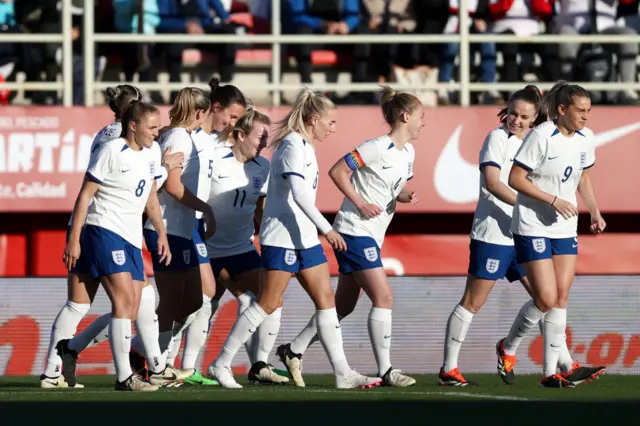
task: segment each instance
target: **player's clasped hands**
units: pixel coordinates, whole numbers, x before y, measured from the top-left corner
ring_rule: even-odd
[[[573,217],[578,215],[578,210],[576,206],[569,202],[560,198],[556,198],[551,204],[554,209],[566,219]]]
[[[343,238],[339,233],[334,230],[330,230],[325,236],[327,240],[330,244],[332,248],[338,251],[346,251],[347,247],[346,243]]]
[[[81,250],[80,243],[78,242],[69,241],[66,246],[63,255],[63,262],[67,270],[69,271],[75,267],[76,263],[80,256]]]

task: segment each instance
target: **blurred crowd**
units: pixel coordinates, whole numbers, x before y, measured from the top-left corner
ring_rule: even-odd
[[[521,44],[481,43],[471,46],[472,80],[485,83],[559,80],[636,82],[637,76],[638,43],[601,44]],[[382,37],[387,34],[454,34],[459,31],[458,0],[282,0],[282,32],[286,34],[355,34]],[[271,0],[96,0],[96,32],[162,34],[224,34],[269,33]],[[637,34],[640,30],[640,0],[469,0],[470,32],[476,34],[509,34],[520,36],[543,34]],[[302,83],[310,82],[314,69],[312,50],[331,50],[349,60],[352,82],[398,82],[412,84],[420,96],[430,94],[419,89],[424,83],[457,81],[458,43],[437,44],[343,44],[332,46],[305,44],[283,46],[287,54],[294,57]],[[230,43],[193,45],[173,44],[140,44],[124,43],[117,45],[99,45],[95,59],[97,74],[105,65],[105,58],[117,58],[125,79],[130,82],[137,72],[140,81],[156,81],[158,72],[167,72],[171,82],[179,82],[183,66],[183,50],[190,48],[213,54],[217,59],[213,69],[225,83],[232,81],[236,72],[237,49],[252,47]],[[34,44],[0,43],[0,81],[13,80],[18,72],[23,72],[28,81],[55,81],[60,71],[61,59],[60,46],[55,44]],[[0,33],[59,33],[61,29],[61,0],[0,0]],[[73,38],[74,104],[83,104],[82,16],[84,11],[84,0],[73,0]],[[593,93],[596,103],[639,104],[638,93],[632,90]],[[510,94],[494,91],[475,94],[473,101],[480,104],[501,104]],[[40,91],[27,94],[33,104],[58,104],[58,93]],[[369,104],[377,101],[372,93],[353,93],[345,101],[351,104]],[[439,105],[457,103],[457,92],[440,91],[435,94]],[[10,102],[11,94],[0,87],[0,104]]]

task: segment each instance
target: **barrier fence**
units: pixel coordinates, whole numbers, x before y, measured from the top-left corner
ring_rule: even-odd
[[[271,35],[206,35],[166,34],[159,35],[131,34],[106,34],[95,33],[95,0],[86,0],[84,11],[84,56],[85,106],[94,106],[95,91],[112,85],[117,82],[94,82],[96,43],[202,43],[271,44],[273,60],[271,64],[270,83],[256,86],[243,85],[244,90],[270,90],[273,106],[281,105],[281,90],[298,90],[299,85],[282,84],[281,79],[282,44],[427,43],[431,44],[446,43],[460,43],[459,62],[460,81],[456,83],[433,83],[421,85],[419,89],[428,90],[446,89],[459,91],[461,106],[469,106],[471,92],[494,90],[510,91],[521,88],[521,83],[470,83],[470,44],[484,42],[517,43],[597,43],[601,44],[624,43],[640,43],[640,35],[631,36],[609,35],[539,35],[527,37],[488,34],[478,35],[469,33],[470,17],[462,11],[468,11],[469,0],[460,0],[459,26],[460,32],[455,35],[396,35],[372,36],[286,35],[281,32],[281,1],[271,1]],[[0,43],[18,42],[23,43],[50,42],[63,44],[62,83],[53,82],[3,83],[1,87],[10,90],[63,90],[64,106],[72,106],[72,79],[71,0],[62,0],[63,34],[0,34]],[[372,83],[322,83],[308,85],[315,90],[360,92],[377,90],[379,85]],[[604,82],[577,82],[589,90],[622,90],[629,89],[640,90],[640,83]],[[180,83],[146,82],[137,85],[144,90],[157,90],[161,89],[178,90],[184,86]],[[391,84],[397,90],[416,90],[415,85]],[[552,87],[553,82],[543,82],[538,85],[543,91]]]
[[[567,328],[568,345],[575,359],[584,364],[605,365],[612,374],[640,374],[640,336],[638,332],[638,313],[640,309],[640,276],[579,276],[571,289]],[[395,298],[391,353],[394,367],[414,374],[438,372],[442,362],[444,333],[449,314],[458,302],[464,289],[464,277],[390,278]],[[66,281],[62,279],[0,279],[0,375],[39,375],[44,369],[51,325],[66,298]],[[475,316],[461,351],[459,366],[464,373],[496,373],[495,343],[506,334],[519,309],[529,296],[519,284],[500,281],[479,314]],[[367,298],[363,297],[352,315],[343,320],[342,330],[346,354],[351,366],[363,373],[375,373],[376,367],[367,332],[367,318],[371,305]],[[281,328],[276,346],[291,341],[307,323],[314,310],[313,304],[297,282],[293,278],[285,294]],[[205,369],[217,355],[236,317],[237,302],[226,293],[212,321],[210,333],[196,367]],[[114,374],[108,342],[103,342],[83,352],[78,365],[78,374]],[[541,338],[537,329],[525,338],[519,349],[517,373],[541,373],[542,347]],[[318,342],[304,355],[305,373],[330,373],[332,369]],[[81,330],[110,307],[106,294],[100,290],[90,312],[80,325]],[[242,350],[232,365],[236,374],[248,372],[249,360]],[[278,365],[274,350],[269,361]]]
[[[91,144],[97,131],[114,119],[110,108],[10,107],[3,109],[0,118],[0,212],[34,212],[71,211],[88,162]],[[499,108],[479,107],[464,108],[448,107],[428,110],[420,137],[413,144],[415,150],[414,177],[408,185],[418,192],[422,202],[417,206],[399,204],[396,211],[410,213],[445,212],[473,212],[478,198],[479,182],[478,154],[487,133],[499,125],[497,114]],[[596,166],[591,170],[600,208],[604,212],[640,212],[640,201],[634,173],[640,151],[637,141],[640,124],[639,107],[595,107],[590,115],[588,125],[596,135]],[[321,175],[317,203],[322,212],[336,212],[343,198],[327,176],[328,169],[341,157],[363,141],[386,133],[389,127],[384,123],[379,107],[340,107],[335,134],[316,147]],[[286,115],[286,107],[260,108],[275,121]],[[168,124],[168,107],[161,107],[163,125]],[[270,149],[264,149],[262,155],[270,157]]]

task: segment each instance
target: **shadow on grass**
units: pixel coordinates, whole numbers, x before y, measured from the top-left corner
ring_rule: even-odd
[[[12,421],[28,422],[32,419],[39,422],[45,421],[49,425],[68,425],[80,421],[84,424],[100,425],[110,423],[116,425],[134,424],[139,425],[142,421],[146,424],[177,425],[197,424],[238,425],[252,424],[261,426],[271,424],[319,425],[356,424],[371,425],[399,423],[403,424],[432,425],[437,421],[460,425],[464,421],[476,426],[480,421],[491,421],[496,425],[508,424],[520,426],[529,424],[538,426],[550,423],[564,425],[590,425],[600,421],[615,422],[622,424],[637,424],[638,401],[575,402],[519,401],[378,401],[368,402],[359,401],[347,402],[334,401],[272,402],[214,402],[143,402],[139,401],[125,402],[0,402],[0,417],[2,424],[10,425]]]

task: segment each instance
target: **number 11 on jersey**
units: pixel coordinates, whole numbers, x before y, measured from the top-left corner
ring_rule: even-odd
[[[242,198],[241,198],[239,207],[242,209],[247,195],[246,190],[242,190]],[[236,207],[238,206],[238,200],[240,196],[240,190],[238,189],[236,189],[236,195],[235,197],[233,206]]]

